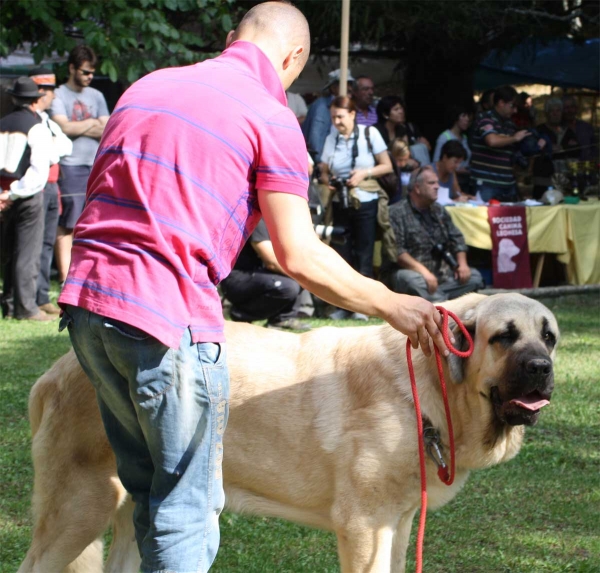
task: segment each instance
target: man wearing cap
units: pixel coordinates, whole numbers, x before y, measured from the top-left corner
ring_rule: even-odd
[[[109,116],[108,108],[103,93],[89,86],[95,73],[96,55],[92,49],[84,45],[78,45],[70,52],[68,60],[69,76],[67,82],[56,89],[55,97],[50,110],[51,117],[73,141],[73,152],[61,160],[61,175],[60,182],[62,211],[59,220],[56,245],[56,261],[60,282],[65,280],[70,262],[72,244],[73,228],[83,209],[88,179],[95,156]]]
[[[54,318],[39,310],[36,302],[37,281],[40,266],[43,232],[43,197],[41,193],[49,177],[51,137],[37,112],[38,102],[42,95],[34,81],[27,77],[19,77],[9,91],[16,109],[0,120],[0,136],[2,140],[0,160],[0,210],[4,218],[2,243],[4,266],[3,272],[4,282],[1,304],[3,317],[11,317],[22,320],[48,321]]]
[[[318,99],[310,106],[306,118],[302,124],[302,130],[306,140],[308,149],[316,164],[321,163],[321,155],[327,135],[330,133],[332,125],[329,108],[333,99],[339,95],[339,88],[340,70],[338,69],[328,73],[328,80],[322,91],[328,91],[328,94]],[[350,70],[348,70],[348,82],[354,82],[354,79],[351,75]]]
[[[42,119],[42,123],[50,132],[53,144],[51,151],[51,162],[48,180],[43,190],[44,220],[44,233],[36,299],[38,307],[48,314],[59,314],[60,310],[50,301],[49,295],[51,266],[56,238],[60,209],[59,188],[57,183],[59,178],[59,158],[72,154],[73,142],[64,134],[59,126],[49,118],[47,111],[50,107],[55,97],[56,80],[52,71],[42,68],[31,70],[29,76],[37,85],[40,91],[44,94],[38,101],[37,112]]]

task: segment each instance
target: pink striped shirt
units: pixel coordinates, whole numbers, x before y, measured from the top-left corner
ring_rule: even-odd
[[[159,70],[134,83],[122,96],[105,130],[88,183],[86,206],[75,228],[70,271],[58,303],[75,305],[140,328],[168,346],[176,348],[185,329],[190,328],[194,342],[223,342],[223,314],[216,286],[229,273],[243,245],[260,218],[257,188],[307,197],[308,180],[306,147],[295,115],[286,106],[285,91],[271,63],[260,49],[252,43],[237,41],[218,57],[192,66]]]

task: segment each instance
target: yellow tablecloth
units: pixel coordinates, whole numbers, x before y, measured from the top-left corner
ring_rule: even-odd
[[[560,261],[566,264],[568,279],[571,284],[593,284],[600,283],[600,202],[591,200],[577,205],[566,205],[526,207],[529,251],[533,253],[555,253]],[[487,207],[461,207],[446,207],[455,225],[463,233],[467,245],[487,250],[492,250],[491,232],[488,220]]]

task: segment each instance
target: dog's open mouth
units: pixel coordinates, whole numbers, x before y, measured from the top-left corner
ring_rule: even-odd
[[[492,401],[494,402],[496,412],[500,420],[511,425],[533,425],[537,422],[541,409],[550,404],[550,400],[539,391],[537,390],[523,396],[504,401],[500,397],[498,387],[492,388]]]
[[[509,405],[514,405],[527,410],[534,412],[538,411],[545,406],[549,405],[550,401],[543,396],[539,391],[535,391],[523,397],[510,400]]]

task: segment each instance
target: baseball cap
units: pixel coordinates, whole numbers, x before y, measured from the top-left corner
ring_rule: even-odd
[[[328,75],[328,79],[327,83],[323,87],[324,90],[330,87],[333,83],[339,82],[341,70],[337,69],[332,71]],[[347,72],[347,82],[353,82],[355,81],[351,74],[350,68]]]
[[[29,77],[40,87],[45,87],[56,88],[56,81],[55,74],[50,70],[46,68],[37,68],[29,71]]]

